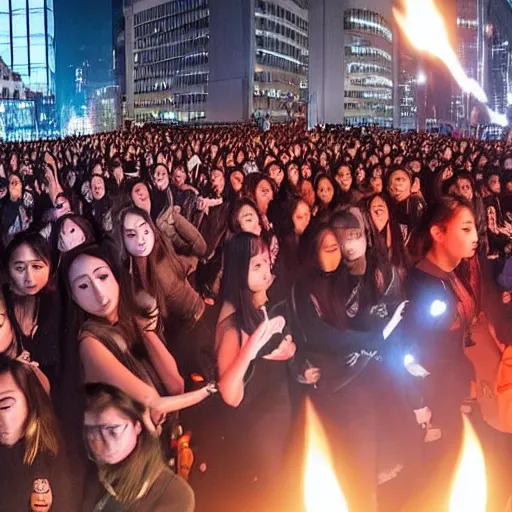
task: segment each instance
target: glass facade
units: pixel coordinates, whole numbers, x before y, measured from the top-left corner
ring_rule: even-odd
[[[12,71],[20,75],[25,86],[34,92],[40,93],[46,96],[55,94],[55,56],[53,0],[0,0],[0,56]]]
[[[204,117],[207,98],[208,74],[209,15],[208,0],[188,0],[186,1],[171,1],[134,14],[134,38],[133,42],[134,72],[134,96],[135,120],[140,122],[156,119],[174,119],[189,121]]]
[[[255,62],[254,111],[261,114],[269,112],[275,117],[284,117],[289,115],[294,106],[307,98],[308,62],[308,14],[307,9],[303,2],[288,0],[256,0],[255,12],[256,58]]]
[[[36,109],[34,101],[24,100],[8,100],[0,99],[0,140],[11,141],[29,140],[37,138],[36,115]]]
[[[390,26],[386,19],[377,13],[366,9],[349,9],[344,12],[344,28],[345,32],[344,55],[344,121],[346,125],[372,124],[376,123],[384,127],[391,127],[393,123],[393,85],[392,34]]]

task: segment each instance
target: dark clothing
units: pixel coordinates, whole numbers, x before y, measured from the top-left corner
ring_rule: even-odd
[[[0,491],[2,498],[0,502],[0,512],[30,512],[30,499],[35,479],[44,479],[48,480],[53,496],[53,504],[50,512],[78,512],[80,508],[79,498],[76,494],[76,490],[68,477],[68,466],[64,455],[65,451],[61,446],[61,451],[56,458],[46,453],[39,454],[31,466],[25,465],[23,461],[24,451],[24,444],[22,441],[11,447],[0,445],[0,465],[3,469],[0,473]]]
[[[41,371],[48,377],[53,391],[57,386],[60,380],[62,369],[61,365],[63,345],[63,339],[62,306],[60,293],[56,291],[39,293],[36,299],[36,317],[34,321],[35,329],[32,335],[25,335],[16,319],[15,312],[15,303],[22,302],[26,298],[17,296],[10,291],[9,287],[5,284],[3,291],[7,307],[9,311],[14,333],[18,344],[18,356],[25,349],[31,354],[31,359],[39,363]]]
[[[82,508],[82,512],[195,512],[195,502],[193,490],[181,477],[169,470],[164,470],[145,495],[130,505],[123,505],[115,501],[100,484],[97,477],[97,469],[93,468],[87,480]]]
[[[400,226],[404,240],[407,242],[414,228],[418,226],[421,219],[426,209],[426,205],[423,199],[417,195],[412,195],[400,202],[392,201],[390,215]]]

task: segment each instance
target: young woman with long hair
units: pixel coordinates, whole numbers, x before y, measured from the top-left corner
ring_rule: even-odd
[[[0,490],[2,494],[1,510],[18,511],[38,510],[62,512],[78,510],[77,497],[74,493],[79,491],[73,488],[65,456],[66,451],[62,445],[50,399],[30,365],[12,359],[4,354],[0,354],[0,462],[3,468],[0,480]]]
[[[121,294],[119,269],[98,245],[80,246],[66,254],[61,267],[69,295],[75,304],[75,318],[80,328],[78,336],[78,355],[80,359],[84,382],[103,382],[117,387],[147,407],[151,418],[155,425],[162,423],[167,414],[195,404],[205,399],[212,391],[211,386],[183,395],[184,383],[175,361],[156,332],[158,325],[158,313],[154,300],[141,305],[136,302],[130,290],[126,288]]]
[[[145,295],[155,299],[163,321],[166,339],[169,347],[177,359],[180,370],[187,379],[194,372],[202,373],[204,377],[214,378],[213,357],[213,334],[202,319],[206,309],[206,305],[187,279],[186,273],[180,261],[159,230],[153,223],[147,212],[130,206],[120,214],[119,237],[122,241],[122,250],[123,265],[127,271],[125,275],[129,280],[128,285],[132,287],[136,296]]]
[[[159,442],[148,429],[145,420],[145,406],[117,388],[102,383],[86,384],[86,398],[83,427],[84,439],[89,456],[95,463],[96,469],[87,479],[82,510],[116,510],[144,512],[194,512],[194,493],[187,483],[170,469],[163,459]]]
[[[225,475],[236,481],[236,498],[254,507],[272,486],[278,483],[291,422],[291,407],[287,378],[288,360],[293,357],[295,346],[290,336],[282,333],[286,320],[279,315],[269,320],[264,309],[267,303],[267,293],[273,281],[270,268],[270,259],[268,247],[261,239],[250,233],[239,233],[227,242],[225,250],[225,269],[222,282],[222,297],[226,306],[217,326],[216,338],[219,378],[219,390],[223,400],[230,408],[226,413],[228,447],[225,461],[229,464],[229,473]],[[273,343],[268,343],[274,334]]]
[[[63,342],[62,308],[61,299],[54,282],[52,256],[49,244],[39,233],[24,232],[15,236],[3,254],[6,271],[7,281],[3,288],[3,293],[10,319],[16,345],[15,353],[19,356],[26,351],[29,360],[36,361],[52,385],[58,384],[61,374],[61,362],[64,349]]]

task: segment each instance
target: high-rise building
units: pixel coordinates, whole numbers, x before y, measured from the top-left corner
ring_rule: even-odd
[[[9,68],[20,76],[24,84],[28,88],[36,103],[36,115],[40,136],[53,135],[56,129],[55,90],[55,53],[53,0],[0,0],[0,56]]]
[[[127,115],[138,121],[164,119],[188,122],[206,118],[213,121],[247,120],[252,113],[270,114],[274,117],[287,117],[298,103],[306,98],[308,53],[308,14],[306,0],[188,0],[179,2],[166,0],[125,0],[125,42]]]
[[[371,124],[375,123],[386,127],[397,126],[399,122],[398,79],[399,60],[392,13],[392,1],[372,0],[319,0],[310,3],[309,23],[310,56],[309,67],[309,124],[324,123]]]
[[[255,23],[256,45],[253,106],[256,113],[263,115],[270,113],[274,117],[287,117],[293,109],[293,105],[306,100],[309,46],[308,39],[308,18],[307,3],[303,0],[257,0],[255,10]]]

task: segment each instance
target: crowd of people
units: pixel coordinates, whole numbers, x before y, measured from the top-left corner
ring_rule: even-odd
[[[44,141],[0,144],[1,293],[0,304],[0,511],[249,512],[255,510],[300,510],[304,396],[310,398],[325,427],[337,475],[352,511],[360,512],[409,510],[435,496],[437,506],[425,505],[425,510],[442,510],[461,445],[464,412],[475,426],[486,455],[492,510],[504,510],[511,489],[507,471],[512,447],[508,434],[496,428],[492,387],[503,348],[512,343],[512,148],[504,142],[453,138],[447,135],[326,126],[309,131],[298,121],[261,130],[255,124],[187,128],[151,124],[128,131]]]

